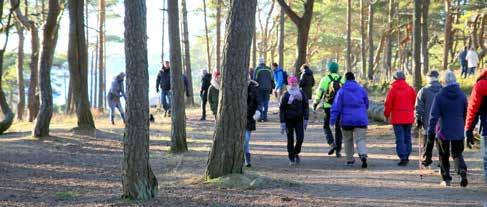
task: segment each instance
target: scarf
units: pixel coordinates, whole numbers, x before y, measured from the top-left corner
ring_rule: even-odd
[[[290,95],[288,102],[288,104],[293,104],[291,103],[295,100],[301,101],[303,99],[302,94],[299,88],[300,87],[295,86],[295,87],[292,86],[288,88],[288,92]]]
[[[211,81],[211,85],[217,89],[218,90],[220,90],[220,84],[217,80],[216,82],[216,79],[212,78]]]

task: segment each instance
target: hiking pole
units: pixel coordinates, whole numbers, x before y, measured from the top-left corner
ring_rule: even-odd
[[[418,153],[419,153],[418,157],[419,173],[421,181],[423,178],[423,172],[424,168],[422,164],[421,159],[423,152],[422,154],[423,148],[423,138],[422,133],[421,126],[418,126]]]

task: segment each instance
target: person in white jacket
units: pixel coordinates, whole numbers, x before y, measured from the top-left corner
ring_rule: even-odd
[[[470,48],[467,53],[466,58],[466,59],[468,63],[468,75],[474,75],[475,73],[475,71],[479,62],[479,58],[477,52],[473,49],[475,48]]]

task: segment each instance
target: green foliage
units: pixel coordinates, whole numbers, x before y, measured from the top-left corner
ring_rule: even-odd
[[[61,201],[71,201],[76,199],[79,195],[77,193],[70,191],[66,191],[62,192],[57,192],[55,195],[56,200]]]

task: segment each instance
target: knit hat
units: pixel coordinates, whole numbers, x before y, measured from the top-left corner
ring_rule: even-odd
[[[396,71],[393,75],[393,78],[396,80],[405,80],[406,78],[404,72],[400,71]]]
[[[328,68],[329,72],[333,73],[337,73],[338,71],[339,65],[335,62],[331,62],[329,63],[328,64]]]
[[[290,85],[295,84],[299,83],[298,82],[298,80],[296,76],[289,76],[287,80]]]
[[[345,75],[346,80],[355,80],[355,78],[354,73],[350,72],[347,72]]]
[[[434,70],[430,71],[427,75],[429,77],[438,78],[440,74],[439,73],[438,71]]]
[[[457,82],[456,80],[455,73],[454,75],[453,71],[449,70],[447,70],[444,75],[444,80],[447,85],[456,83]]]

